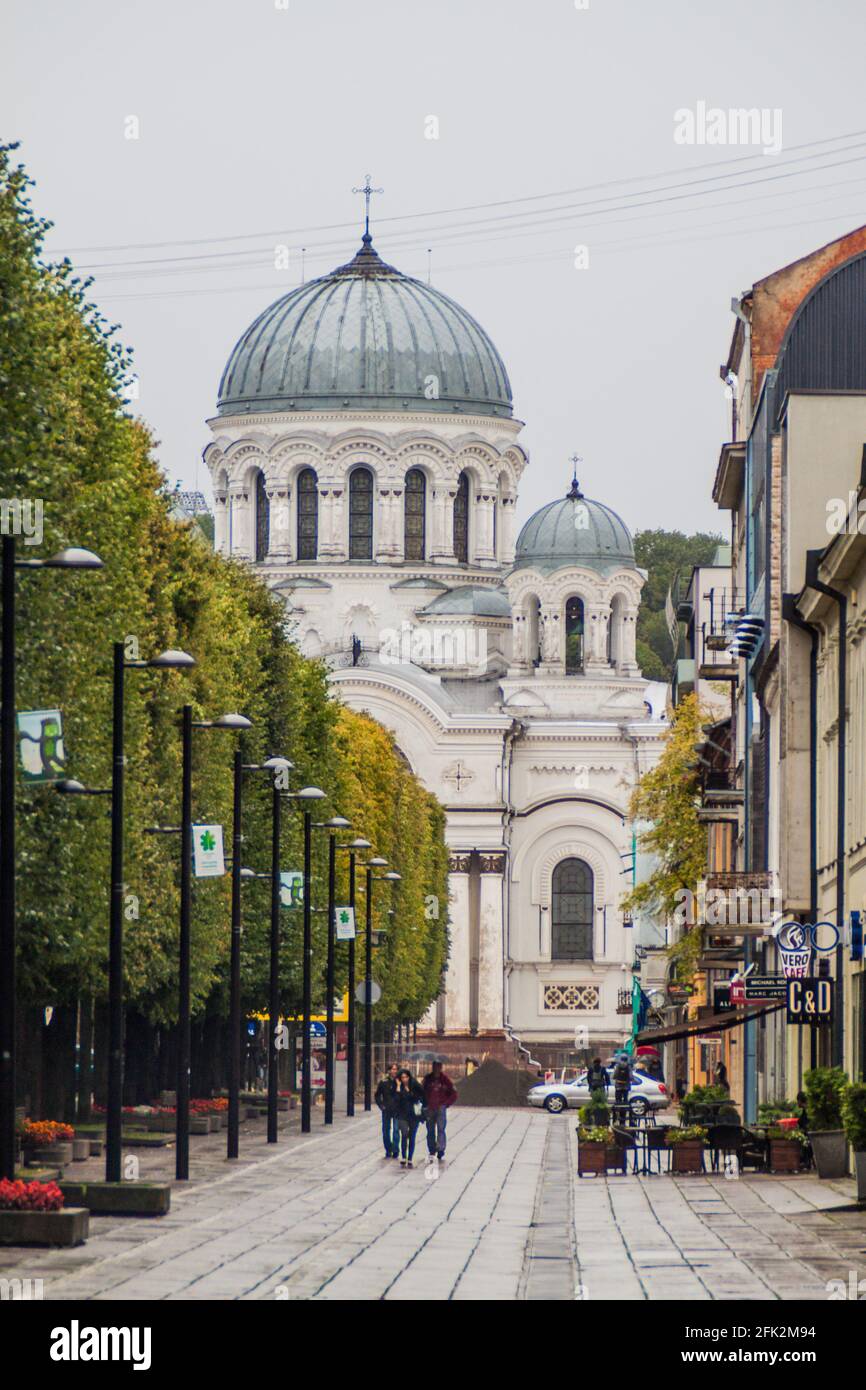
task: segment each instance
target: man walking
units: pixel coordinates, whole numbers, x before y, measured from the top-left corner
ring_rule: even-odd
[[[381,1113],[382,1123],[382,1138],[385,1151],[385,1159],[397,1159],[399,1155],[400,1139],[398,1124],[398,1107],[397,1102],[398,1080],[398,1067],[396,1063],[392,1063],[387,1074],[379,1082],[375,1095],[375,1101]]]
[[[435,1061],[423,1082],[424,1098],[427,1116],[427,1139],[428,1153],[431,1158],[435,1155],[439,1163],[444,1161],[446,1145],[446,1123],[448,1107],[458,1099],[456,1089],[447,1074],[443,1071],[441,1062]]]

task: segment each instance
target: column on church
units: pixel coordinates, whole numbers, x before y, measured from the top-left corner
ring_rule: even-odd
[[[622,617],[621,642],[621,664],[624,674],[631,675],[638,674],[639,669],[636,656],[636,641],[637,607],[633,606],[626,609]]]
[[[320,558],[346,559],[346,547],[344,539],[343,517],[344,501],[342,489],[320,484],[319,493],[318,553]]]
[[[481,854],[478,991],[478,1031],[485,1032],[501,1030],[503,1026],[503,986],[504,970],[503,947],[503,877],[505,870],[505,856],[501,854]]]
[[[381,488],[377,492],[376,543],[376,560],[387,562],[402,559],[402,547],[399,529],[401,490],[392,488]]]
[[[483,491],[475,494],[474,561],[482,565],[489,565],[495,563],[494,533],[494,520],[495,494]]]
[[[470,983],[469,956],[469,875],[470,855],[451,855],[449,878],[451,944],[445,983],[445,1032],[467,1033],[469,1027]]]
[[[227,493],[224,488],[214,490],[214,548],[216,553],[224,555],[228,553],[228,530]]]
[[[515,499],[509,496],[503,496],[500,501],[499,516],[498,556],[500,564],[513,564],[515,548],[514,526],[515,518]]]
[[[243,481],[234,481],[229,484],[228,500],[231,516],[230,520],[231,556],[251,559],[250,520],[250,502],[248,489]]]
[[[268,563],[287,564],[292,560],[290,520],[290,488],[285,481],[272,481],[267,484],[267,494],[269,506],[269,534]]]
[[[607,647],[607,637],[610,608],[608,604],[596,603],[586,605],[585,618],[585,639],[586,647],[584,664],[586,669],[597,669],[608,666]]]
[[[542,604],[539,616],[540,632],[541,661],[539,669],[540,674],[558,674],[564,670],[564,655],[562,641],[562,625],[558,606],[553,604]]]
[[[434,563],[455,563],[453,539],[453,511],[455,492],[444,485],[439,484],[433,494],[433,532],[430,555]]]

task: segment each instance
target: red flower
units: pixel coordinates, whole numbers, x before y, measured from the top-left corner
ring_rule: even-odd
[[[55,1182],[43,1183],[33,1181],[27,1184],[20,1180],[10,1181],[4,1178],[0,1183],[0,1210],[47,1211],[56,1211],[62,1208],[64,1199],[63,1194]]]

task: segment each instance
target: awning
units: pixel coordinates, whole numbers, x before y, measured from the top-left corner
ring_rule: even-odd
[[[666,1028],[652,1029],[644,1029],[637,1035],[636,1042],[652,1044],[692,1037],[702,1034],[738,1027],[748,1019],[776,1012],[786,1007],[786,1000],[768,1005],[762,1004],[725,1011],[699,1019],[695,1019]]]

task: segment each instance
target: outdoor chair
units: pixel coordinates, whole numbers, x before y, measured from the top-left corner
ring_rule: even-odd
[[[720,1153],[735,1153],[740,1169],[751,1168],[756,1171],[766,1167],[766,1146],[764,1141],[739,1125],[727,1123],[713,1124],[709,1129],[707,1143],[711,1153],[711,1166],[714,1171],[718,1170]]]
[[[617,1147],[623,1151],[624,1163],[624,1172],[628,1172],[628,1152],[633,1153],[633,1172],[637,1171],[638,1162],[637,1153],[637,1145],[634,1133],[623,1126],[614,1124],[612,1129]]]
[[[667,1166],[670,1167],[670,1152],[666,1142],[667,1126],[659,1126],[654,1124],[646,1129],[644,1137],[645,1151],[648,1172],[652,1172],[652,1154],[656,1155],[658,1173],[662,1172],[662,1154],[667,1154]]]

